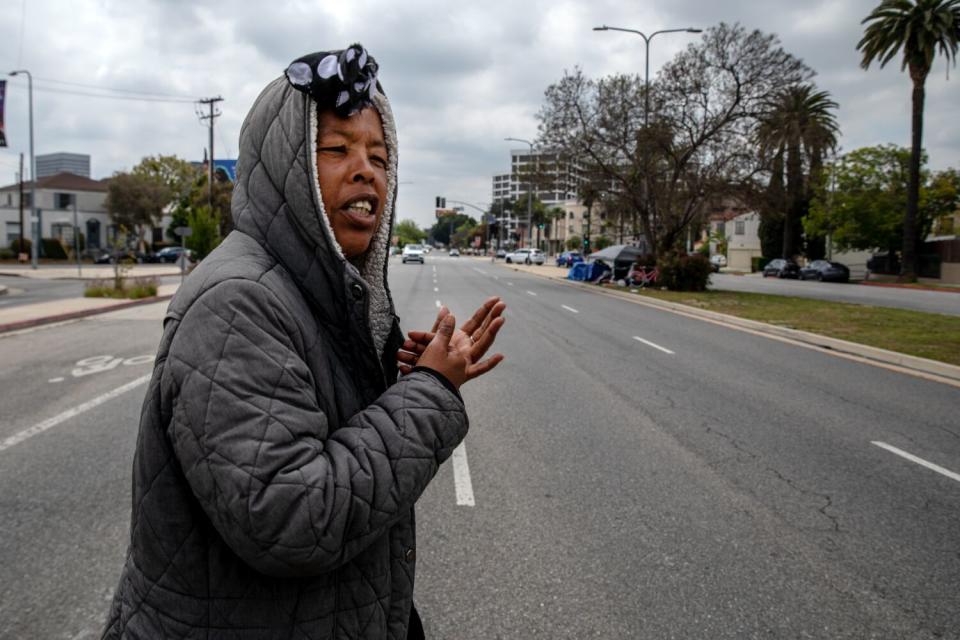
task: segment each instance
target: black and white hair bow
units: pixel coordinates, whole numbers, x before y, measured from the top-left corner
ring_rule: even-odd
[[[312,53],[301,57],[290,64],[285,71],[285,76],[294,88],[311,96],[318,105],[319,109],[333,109],[340,117],[346,117],[372,105],[373,97],[376,91],[381,90],[377,81],[378,66],[374,58],[359,44],[353,44],[349,48],[337,51]]]

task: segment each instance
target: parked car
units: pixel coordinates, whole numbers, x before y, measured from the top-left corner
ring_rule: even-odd
[[[566,251],[557,256],[556,261],[556,266],[561,267],[572,267],[573,265],[584,261],[582,254],[578,251]]]
[[[725,255],[721,254],[715,254],[710,257],[710,263],[714,272],[719,272],[721,268],[727,266],[727,260]]]
[[[95,259],[95,264],[113,264],[117,262],[132,264],[138,264],[146,261],[147,256],[140,252],[126,249],[124,250],[115,250],[103,253]]]
[[[425,264],[424,255],[424,249],[423,245],[417,244],[407,244],[404,248],[401,256],[403,264],[410,262],[418,262],[421,264]]]
[[[511,263],[534,264],[542,265],[546,262],[544,255],[539,249],[523,248],[507,254],[505,258],[506,263]]]
[[[506,257],[507,253],[505,249],[498,249],[496,252],[495,257],[499,259],[502,259]]]
[[[762,273],[764,278],[772,276],[780,278],[799,278],[800,272],[800,268],[794,261],[786,259],[774,259],[765,266]]]
[[[178,246],[164,247],[159,251],[147,255],[145,261],[151,263],[176,263],[180,257],[184,252],[188,260],[194,260],[194,255],[191,249],[183,249]]]
[[[850,277],[850,271],[846,266],[840,263],[823,260],[815,260],[808,265],[802,268],[799,276],[801,280],[814,279],[820,281],[848,282]]]
[[[448,255],[451,257],[458,257],[460,256],[460,252],[457,248],[453,248],[449,250]]]

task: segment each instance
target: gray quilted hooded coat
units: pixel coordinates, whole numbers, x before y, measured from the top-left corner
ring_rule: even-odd
[[[327,222],[315,173],[316,110],[311,99],[280,78],[264,89],[241,128],[239,174],[232,205],[236,228],[188,279],[169,307],[156,363],[143,408],[133,472],[133,506],[129,549],[103,638],[291,639],[406,638],[414,583],[415,539],[413,506],[441,464],[465,436],[468,424],[461,397],[443,377],[420,369],[397,380],[395,353],[402,339],[385,277],[396,189],[397,145],[394,121],[385,97],[375,96],[389,150],[388,205],[369,251],[359,260],[345,260]]]

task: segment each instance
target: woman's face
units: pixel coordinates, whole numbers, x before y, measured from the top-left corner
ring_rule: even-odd
[[[319,115],[316,163],[319,183],[325,210],[336,238],[346,257],[351,258],[364,253],[377,229],[385,206],[388,157],[381,119],[375,108],[367,108],[349,118],[341,118],[331,111],[324,111]]]

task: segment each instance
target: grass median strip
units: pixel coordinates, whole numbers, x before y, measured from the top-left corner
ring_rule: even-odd
[[[813,299],[729,291],[677,292],[644,289],[636,294],[707,310],[835,338],[956,365],[960,365],[960,317],[881,307],[831,302]]]

